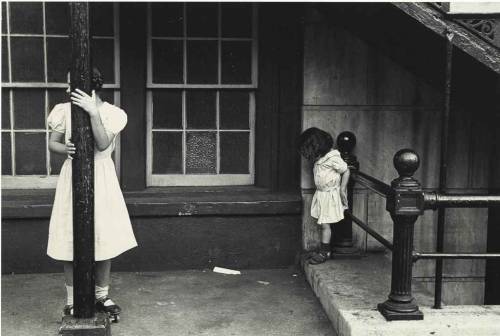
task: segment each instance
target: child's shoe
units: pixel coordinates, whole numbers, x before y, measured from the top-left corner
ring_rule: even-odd
[[[74,311],[73,306],[74,305],[65,305],[63,309],[63,316],[72,316]]]
[[[97,310],[105,313],[111,318],[112,322],[118,322],[119,320],[119,315],[121,312],[121,308],[117,305],[108,297],[103,297],[105,298],[97,299],[95,305]]]
[[[314,265],[321,264],[327,261],[330,257],[331,253],[327,251],[320,251],[315,253],[314,253],[309,260],[308,259],[309,264]]]

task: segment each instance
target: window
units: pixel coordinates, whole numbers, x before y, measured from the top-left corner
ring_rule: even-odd
[[[46,121],[48,114],[55,104],[69,100],[66,93],[66,73],[71,61],[71,53],[68,35],[69,27],[69,3],[55,2],[2,2],[2,109],[1,124],[2,146],[2,187],[7,188],[54,188],[56,183],[56,178],[65,156],[50,153],[48,149],[49,130]],[[119,104],[118,18],[117,5],[110,3],[91,3],[92,29],[94,33],[91,49],[94,64],[101,69],[105,78],[103,100]]]
[[[148,48],[147,105],[148,111],[147,182],[148,186],[183,185],[241,185],[254,183],[254,140],[255,90],[257,86],[257,61],[256,6],[249,3],[151,3],[149,7]]]

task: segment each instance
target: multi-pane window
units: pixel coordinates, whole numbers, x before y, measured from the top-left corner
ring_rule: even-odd
[[[254,168],[254,125],[255,103],[254,91],[257,87],[257,62],[256,7],[249,3],[151,3],[149,7],[148,52],[148,168],[148,185],[216,185],[253,184]]]
[[[56,103],[70,101],[66,91],[67,85],[67,74],[71,60],[71,51],[68,34],[69,30],[69,4],[61,2],[2,2],[2,109],[1,124],[2,146],[2,185],[6,188],[20,188],[53,187],[65,156],[50,153],[48,149],[49,130],[46,122],[48,114]],[[112,3],[91,3],[91,12],[93,37],[91,44],[93,64],[100,68],[105,79],[103,99],[112,103],[119,101],[118,54],[117,6]]]

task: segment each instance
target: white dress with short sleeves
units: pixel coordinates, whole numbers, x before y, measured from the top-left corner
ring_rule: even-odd
[[[344,210],[347,208],[342,205],[340,194],[340,188],[341,176],[348,168],[346,162],[342,159],[338,150],[332,150],[316,161],[313,168],[314,180],[316,187],[316,191],[313,197],[311,207],[311,216],[317,219],[317,224],[334,223],[338,222],[344,218]]]
[[[113,140],[109,147],[103,151],[94,148],[94,214],[95,236],[95,260],[99,261],[113,258],[137,245],[128,213],[116,174],[114,163],[110,157],[115,147],[115,137],[125,126],[127,122],[127,115],[122,109],[105,102],[99,107],[99,112],[104,128],[108,135],[112,136]],[[62,166],[57,184],[54,203],[50,221],[47,254],[53,259],[69,261],[73,260],[72,189],[72,160],[68,157]],[[71,107],[70,103],[55,105],[48,118],[48,124],[52,131],[65,133],[65,143],[71,139]]]

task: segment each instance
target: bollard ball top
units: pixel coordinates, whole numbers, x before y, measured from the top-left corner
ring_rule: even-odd
[[[419,166],[420,160],[418,154],[414,151],[410,149],[400,149],[395,155],[393,161],[395,167],[401,177],[411,177],[415,173]]]
[[[348,131],[343,131],[345,132],[340,133],[337,138],[337,146],[340,151],[341,152],[345,153],[346,152],[351,153],[354,148],[356,144],[356,137],[353,133]]]

